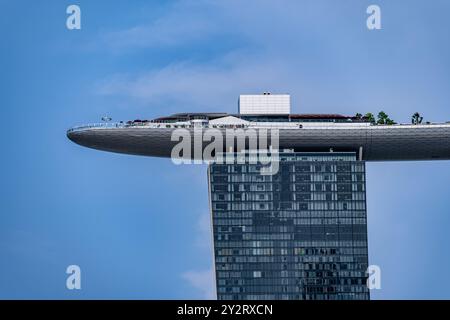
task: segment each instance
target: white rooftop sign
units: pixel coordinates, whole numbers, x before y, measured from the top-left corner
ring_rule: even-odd
[[[253,95],[240,95],[239,100],[239,114],[290,114],[290,95],[286,94],[277,94],[263,93],[265,94]]]

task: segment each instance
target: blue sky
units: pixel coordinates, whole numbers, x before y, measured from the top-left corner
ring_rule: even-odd
[[[268,92],[291,93],[294,113],[348,113],[385,111],[398,122],[409,122],[412,112],[420,111],[426,120],[440,122],[450,120],[450,30],[448,26],[449,2],[444,0],[428,1],[323,1],[234,1],[22,1],[0,0],[0,113],[2,120],[0,139],[2,147],[0,197],[0,298],[96,298],[191,299],[212,297],[211,255],[205,166],[174,166],[170,160],[105,153],[79,147],[66,139],[65,130],[74,125],[98,121],[105,113],[115,120],[156,117],[176,112],[199,111],[236,112],[238,94]],[[449,250],[450,200],[449,196],[450,162],[368,163],[368,210],[370,263],[380,265],[382,272],[382,290],[371,291],[373,299],[418,298],[450,298]],[[369,31],[366,27],[366,7],[374,2],[382,8],[382,31]],[[82,290],[67,291],[65,269],[70,264],[80,265],[82,272]],[[78,3],[82,13],[82,29],[70,31],[66,28],[66,7]]]

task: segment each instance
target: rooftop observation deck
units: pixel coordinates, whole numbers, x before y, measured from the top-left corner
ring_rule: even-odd
[[[419,125],[407,124],[381,125],[370,122],[368,119],[336,114],[303,114],[281,115],[239,115],[223,113],[184,113],[148,120],[144,120],[138,119],[129,121],[94,123],[77,126],[70,128],[66,133],[91,129],[139,128],[166,128],[170,129],[199,127],[206,128],[270,128],[287,129],[332,127],[337,128],[365,127],[370,126],[394,128],[399,126],[404,127],[406,126],[416,128],[423,126],[437,126],[441,125],[448,126],[450,122],[442,123],[424,123]]]
[[[303,114],[281,115],[241,115],[222,113],[182,113],[169,116],[157,118],[152,120],[144,120],[138,119],[130,121],[95,123],[78,126],[69,129],[67,133],[86,129],[119,128],[191,128],[197,126],[208,128],[243,128],[257,126],[264,126],[284,128],[300,128],[299,123],[316,123],[331,124],[335,123],[360,124],[366,124],[370,123],[365,119],[334,114]],[[226,121],[221,121],[221,119],[226,119]]]

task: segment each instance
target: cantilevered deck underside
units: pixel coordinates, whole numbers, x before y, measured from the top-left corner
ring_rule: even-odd
[[[362,160],[369,161],[416,160],[443,160],[450,159],[450,124],[400,125],[340,126],[279,129],[279,149],[292,149],[296,151],[310,152],[315,151],[352,151],[361,152]],[[135,127],[131,126],[114,128],[108,127],[88,127],[78,130],[69,130],[67,135],[72,141],[83,146],[100,150],[128,154],[161,157],[171,157],[171,151],[178,141],[171,141],[171,136],[174,128],[159,128]],[[194,129],[188,128],[192,136],[194,140]],[[225,129],[217,129],[225,134]],[[210,143],[204,142],[203,147]],[[223,151],[227,151],[224,144]]]

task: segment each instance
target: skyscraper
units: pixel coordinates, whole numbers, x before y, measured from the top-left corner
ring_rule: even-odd
[[[400,124],[377,124],[369,117],[328,114],[291,114],[289,95],[272,95],[266,92],[262,95],[242,95],[239,102],[239,114],[215,113],[182,113],[150,120],[136,120],[127,122],[94,124],[72,128],[67,131],[68,138],[81,145],[112,152],[189,160],[214,160],[222,155],[234,157],[249,157],[252,152],[264,151],[279,155],[272,159],[278,169],[271,174],[261,174],[263,164],[249,161],[213,162],[208,169],[209,196],[213,231],[215,272],[218,299],[370,299],[366,282],[368,259],[365,161],[450,160],[450,123]],[[269,138],[264,134],[269,130],[276,133]],[[210,151],[211,158],[205,158],[206,151]],[[251,137],[265,138],[256,140]]]
[[[213,229],[216,280],[218,300],[262,299],[317,299],[321,300],[368,299],[369,293],[366,284],[366,272],[368,265],[365,176],[365,163],[357,160],[356,153],[286,153],[279,154],[279,169],[276,175],[261,175],[257,164],[211,164],[208,171],[211,209]]]

